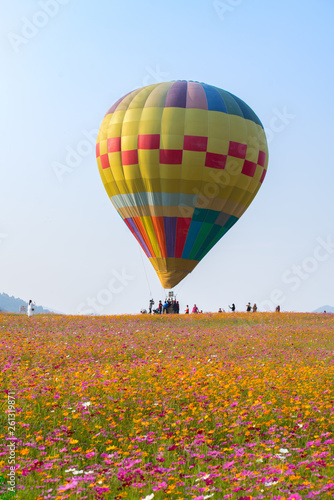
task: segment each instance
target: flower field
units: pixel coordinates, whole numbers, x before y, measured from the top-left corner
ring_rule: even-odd
[[[334,498],[334,316],[325,314],[253,313],[224,314],[89,317],[46,315],[31,317],[9,314],[0,314],[1,417],[0,438],[1,499],[10,498],[6,482],[9,474],[9,444],[15,442],[17,498],[28,499],[197,499],[279,499]],[[8,392],[15,395],[15,437],[13,441],[8,431]]]

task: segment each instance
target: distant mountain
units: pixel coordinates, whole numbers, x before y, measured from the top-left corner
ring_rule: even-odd
[[[325,311],[328,313],[333,313],[334,315],[334,307],[328,305],[324,305],[326,306],[323,306],[319,308],[312,312],[317,313],[323,313]]]
[[[14,297],[9,295],[5,293],[0,293],[0,311],[19,313],[21,305],[27,307],[29,303],[19,298]],[[54,311],[36,305],[34,308],[34,314],[45,313],[49,313]]]

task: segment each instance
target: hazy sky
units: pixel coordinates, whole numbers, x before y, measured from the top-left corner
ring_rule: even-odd
[[[127,92],[151,83],[181,79],[202,81],[230,91],[249,104],[264,124],[269,142],[269,167],[265,182],[250,207],[238,222],[176,289],[182,309],[195,303],[205,311],[215,311],[234,302],[239,310],[244,310],[247,302],[258,302],[260,310],[280,303],[282,310],[310,311],[324,304],[334,305],[334,250],[333,199],[334,177],[332,149],[333,145],[334,77],[334,5],[332,0],[306,1],[231,0],[213,1],[195,0],[160,2],[143,1],[13,0],[3,6],[0,20],[2,73],[1,83],[0,274],[0,291],[64,312],[134,313],[147,306],[151,292],[156,302],[164,297],[163,290],[151,264],[109,200],[101,181],[95,158],[95,138],[103,116],[112,104]]]

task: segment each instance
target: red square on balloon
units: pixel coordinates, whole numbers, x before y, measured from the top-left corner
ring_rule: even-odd
[[[267,170],[265,169],[263,170],[260,180],[258,181],[262,184],[267,172]]]
[[[205,165],[207,167],[219,169],[224,169],[226,164],[227,156],[227,155],[218,154],[214,153],[207,152],[206,154],[206,158]]]
[[[105,169],[110,167],[109,159],[108,157],[108,153],[107,153],[105,154],[104,154],[100,156],[102,169]]]
[[[261,166],[264,167],[266,158],[266,153],[262,151],[259,151],[258,159],[257,163]]]
[[[121,137],[113,137],[107,139],[107,149],[108,153],[121,151]]]
[[[127,151],[122,151],[122,164],[125,165],[134,165],[138,164],[138,151],[136,150],[131,150]]]
[[[238,158],[244,159],[246,156],[247,149],[247,145],[242,143],[231,141],[230,140],[228,155],[231,156]]]
[[[253,177],[255,173],[257,165],[257,164],[252,162],[248,160],[245,160],[243,168],[241,172],[242,173],[248,176]]]
[[[161,149],[160,152],[159,156],[160,156],[159,160],[161,164],[182,164],[182,160],[183,152],[182,150],[175,150]]]

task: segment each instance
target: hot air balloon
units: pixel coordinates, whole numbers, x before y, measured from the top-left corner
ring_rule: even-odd
[[[121,98],[109,109],[102,122],[97,139],[96,152],[98,167],[105,188],[112,203],[149,258],[164,288],[172,288],[188,275],[210,250],[238,220],[253,200],[266,175],[268,160],[268,147],[263,127],[258,117],[246,103],[231,93],[207,84],[191,81],[173,81],[146,86],[133,91]]]

